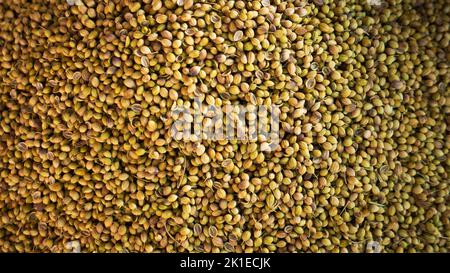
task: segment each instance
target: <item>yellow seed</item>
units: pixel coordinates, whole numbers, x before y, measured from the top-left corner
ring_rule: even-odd
[[[149,131],[153,132],[154,131],[157,129],[157,123],[155,121],[151,120],[148,122],[148,123],[147,127]]]
[[[128,78],[128,80],[127,78],[124,82],[125,86],[129,88],[133,88],[135,87],[135,83],[134,80]]]
[[[118,176],[119,180],[123,181],[128,179],[129,177],[130,176],[126,173],[122,173]]]
[[[133,12],[133,13],[138,11],[139,10],[141,6],[140,7],[140,3],[136,2],[132,3],[128,6],[131,12]]]
[[[89,21],[88,19],[85,23],[86,27],[90,28],[92,29],[96,27],[96,26],[95,22],[89,19]]]
[[[226,197],[226,193],[224,189],[218,189],[216,194],[218,198],[223,199]]]
[[[144,200],[145,198],[145,196],[143,192],[142,191],[138,191],[136,194],[136,199],[140,201]]]
[[[322,32],[329,33],[333,32],[333,28],[328,25],[329,24],[324,23],[320,23],[319,26],[319,27]]]
[[[178,196],[174,194],[170,195],[167,199],[167,201],[169,201],[171,203],[175,202],[178,198]]]

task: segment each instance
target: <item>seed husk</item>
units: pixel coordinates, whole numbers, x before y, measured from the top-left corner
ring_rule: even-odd
[[[198,235],[202,234],[202,226],[199,224],[195,224],[193,228],[194,234],[194,235],[198,236]]]
[[[217,232],[218,232],[216,227],[214,226],[210,226],[208,229],[208,233],[210,237],[215,237],[217,236]]]
[[[243,31],[239,30],[235,32],[233,37],[233,41],[235,42],[240,41],[243,37]]]

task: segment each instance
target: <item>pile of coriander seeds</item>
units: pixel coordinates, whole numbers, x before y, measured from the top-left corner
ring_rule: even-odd
[[[450,100],[449,75],[450,5],[444,0],[253,0],[2,0],[0,4],[0,252],[341,252],[448,252],[450,248],[450,204],[449,199],[450,165]],[[216,108],[239,105],[277,106],[279,110],[279,146],[272,151],[263,151],[259,142],[233,139],[188,141],[171,137],[171,128],[176,120],[170,111],[176,107],[191,107],[196,99]]]

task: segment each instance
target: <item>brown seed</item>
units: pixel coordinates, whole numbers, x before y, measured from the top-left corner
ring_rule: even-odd
[[[214,246],[221,247],[223,246],[223,242],[222,238],[218,237],[213,237],[211,241]]]
[[[393,88],[398,90],[403,89],[405,85],[403,81],[396,80],[391,83]]]
[[[189,71],[189,75],[191,76],[195,76],[199,74],[201,69],[201,67],[199,66],[193,66],[195,67],[191,67]]]
[[[253,1],[135,0],[119,1],[67,0],[63,1],[2,1],[10,4],[2,5],[0,51],[0,207],[0,247],[2,252],[181,252],[362,252],[448,252],[449,207],[448,202],[448,80],[447,48],[449,43],[445,0],[437,0],[409,5],[409,1],[395,1],[397,5],[354,5],[357,1]],[[244,139],[172,135],[173,129],[191,131],[197,114],[176,115],[173,110],[179,107],[197,110],[196,99],[222,110],[228,106],[245,111],[245,122],[236,115],[233,128],[246,132]],[[225,127],[228,117],[213,119],[221,111],[208,109],[200,117],[203,128]],[[266,115],[256,112],[263,106],[274,106],[279,112],[276,131]],[[249,121],[257,122],[261,129],[250,126]]]

